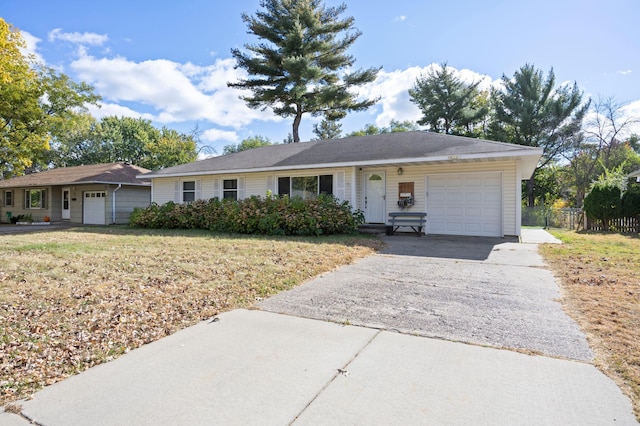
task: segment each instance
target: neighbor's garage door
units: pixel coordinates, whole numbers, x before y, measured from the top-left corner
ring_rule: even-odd
[[[500,172],[491,172],[489,173],[445,174],[430,175],[426,176],[427,200],[427,233],[440,234],[480,236],[502,236],[502,176]]]
[[[105,207],[106,193],[103,191],[89,191],[84,193],[83,214],[83,224],[92,224],[105,225],[106,218]]]

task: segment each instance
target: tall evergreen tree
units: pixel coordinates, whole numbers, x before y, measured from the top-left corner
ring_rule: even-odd
[[[552,68],[545,79],[542,71],[527,63],[514,73],[513,77],[502,76],[503,89],[494,91],[492,95],[495,109],[489,132],[491,139],[544,149],[543,156],[537,167],[536,171],[560,156],[563,151],[580,139],[582,121],[590,104],[582,104],[583,95],[575,83],[571,86],[555,87],[555,76]],[[534,176],[527,182],[527,198],[529,206],[533,206],[535,201],[534,186]]]
[[[460,79],[454,70],[445,63],[438,68],[432,69],[425,75],[418,77],[413,87],[409,90],[410,98],[420,109],[423,115],[417,124],[428,125],[431,131],[448,134],[465,135],[471,135],[474,124],[481,122],[488,112],[487,106],[479,99],[481,94],[477,87],[481,82],[468,83]]]
[[[248,32],[261,40],[260,44],[245,44],[246,52],[235,49],[230,50],[240,68],[246,70],[249,75],[247,79],[227,83],[231,87],[250,90],[253,94],[241,97],[252,108],[272,108],[275,114],[284,117],[293,117],[292,135],[294,143],[300,141],[299,128],[303,114],[308,113],[314,116],[323,115],[333,121],[343,118],[348,112],[365,110],[375,103],[377,99],[359,99],[352,89],[375,80],[379,67],[348,72],[356,60],[346,52],[361,34],[354,26],[354,17],[339,18],[346,9],[345,4],[335,7],[326,7],[321,0],[261,0],[261,9],[253,16],[243,13],[242,18],[247,25]]]
[[[325,118],[319,123],[313,124],[313,132],[316,136],[316,140],[322,140],[335,139],[340,137],[342,129],[341,125],[338,121],[334,120],[330,120]]]

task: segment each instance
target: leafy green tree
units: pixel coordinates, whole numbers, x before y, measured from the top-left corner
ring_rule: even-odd
[[[346,135],[348,137],[383,134],[386,133],[403,132],[419,130],[417,125],[410,121],[403,121],[391,120],[389,126],[385,127],[378,127],[373,124],[366,124],[364,128],[359,130],[354,131]]]
[[[18,30],[0,18],[0,176],[7,177],[24,173],[25,169],[35,170],[46,165],[51,139],[72,128],[76,119],[86,112],[86,105],[91,103],[95,104],[100,98],[93,93],[93,88],[85,83],[75,83],[65,75],[43,66],[36,64],[33,58],[23,56],[21,49],[26,46]]]
[[[164,127],[160,130],[159,138],[155,141],[151,140],[146,143],[145,148],[147,152],[147,156],[141,163],[143,167],[153,170],[156,170],[173,166],[192,162],[197,159],[197,145],[195,140],[192,135],[186,135],[175,130]]]
[[[526,193],[529,206],[533,206],[535,200],[534,185],[536,172],[547,164],[556,159],[580,136],[582,122],[590,104],[582,104],[583,96],[575,83],[571,86],[555,87],[555,76],[552,68],[545,79],[542,70],[536,70],[533,65],[527,64],[517,70],[512,78],[503,75],[502,80],[503,89],[494,91],[492,95],[495,108],[493,120],[490,124],[489,134],[491,139],[528,146],[542,148],[543,156],[528,184]]]
[[[443,63],[439,68],[430,70],[427,74],[418,77],[413,87],[409,89],[410,99],[421,109],[423,116],[417,124],[428,125],[431,131],[448,134],[461,135],[468,135],[474,127],[484,119],[488,113],[488,102],[484,101],[478,88],[480,82],[468,83],[461,80],[454,70]]]
[[[272,142],[267,138],[259,135],[247,138],[238,144],[234,144],[225,146],[223,151],[223,155],[231,154],[259,147],[264,146],[272,145]]]
[[[159,130],[152,125],[151,121],[139,118],[109,116],[96,123],[91,117],[86,117],[75,130],[67,132],[64,136],[56,139],[52,163],[59,166],[69,166],[85,164],[96,164],[122,161],[137,165],[154,170],[195,161],[197,157],[196,142],[192,135],[186,135],[165,127]]]
[[[251,95],[240,97],[252,108],[271,108],[275,114],[284,117],[293,117],[292,134],[293,142],[300,142],[299,128],[303,114],[307,113],[316,116],[322,115],[333,121],[343,118],[348,112],[365,110],[375,103],[377,99],[360,100],[353,89],[375,80],[379,68],[350,71],[356,59],[346,52],[361,34],[354,26],[354,17],[339,18],[346,9],[345,4],[335,7],[326,7],[321,0],[262,0],[259,5],[263,8],[253,16],[243,13],[242,18],[247,25],[248,32],[261,40],[260,44],[248,44],[244,46],[247,52],[232,48],[231,52],[237,63],[237,67],[246,70],[249,75],[248,79],[227,83],[231,87],[250,90]]]
[[[558,200],[566,198],[569,194],[569,190],[571,186],[571,174],[569,169],[555,162],[553,162],[542,168],[534,176],[535,182],[535,186],[538,190],[536,192],[535,205],[542,205],[549,206]],[[523,181],[523,190],[526,190],[527,183]]]
[[[606,171],[621,167],[623,172],[628,173],[640,167],[640,152],[637,135],[631,134],[631,129],[640,119],[624,112],[625,105],[619,103],[613,98],[599,98],[590,104],[590,112],[583,125],[584,139],[580,139],[569,149],[563,155],[569,163],[574,174],[576,193],[576,205],[580,206],[585,194],[593,181],[597,180]]]
[[[334,120],[329,120],[325,118],[319,123],[313,124],[313,132],[316,136],[316,140],[322,140],[335,139],[340,137],[342,129],[341,125],[338,121]]]

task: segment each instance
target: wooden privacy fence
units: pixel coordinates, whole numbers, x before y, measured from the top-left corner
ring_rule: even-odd
[[[611,219],[608,220],[606,226],[603,220],[592,220],[585,216],[585,230],[602,231],[606,230],[611,231],[625,233],[640,233],[640,217],[630,217]]]

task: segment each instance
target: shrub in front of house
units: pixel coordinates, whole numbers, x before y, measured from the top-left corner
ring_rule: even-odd
[[[186,204],[178,204],[171,202],[161,205],[153,204],[146,208],[136,208],[130,217],[130,225],[136,227],[174,229],[203,229],[220,232],[272,235],[320,235],[354,233],[364,221],[361,211],[353,212],[349,203],[345,201],[340,202],[334,196],[322,194],[316,198],[305,200],[298,197],[293,198],[273,196],[262,197],[254,196],[239,201],[214,198],[209,200],[199,200]]]

